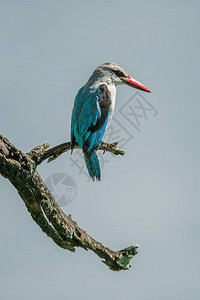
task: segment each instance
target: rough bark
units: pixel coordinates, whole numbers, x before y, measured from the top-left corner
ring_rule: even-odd
[[[0,173],[3,177],[7,178],[16,189],[24,202],[33,219],[48,236],[59,246],[74,252],[76,247],[80,247],[94,251],[98,256],[104,259],[103,262],[110,267],[110,269],[117,271],[130,268],[129,262],[133,256],[137,254],[138,245],[136,244],[119,251],[113,251],[96,241],[82,229],[77,224],[72,218],[71,215],[65,215],[46,186],[44,182],[37,171],[37,166],[45,160],[51,161],[55,159],[63,153],[70,150],[70,143],[64,143],[55,147],[46,150],[50,145],[47,143],[36,147],[26,154],[22,152],[12,145],[7,139],[0,135]],[[124,151],[117,148],[117,143],[109,144],[102,142],[98,149],[111,152],[117,155],[124,155]],[[79,148],[76,143],[75,148]]]

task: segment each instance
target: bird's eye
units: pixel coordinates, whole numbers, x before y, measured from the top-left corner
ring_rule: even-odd
[[[113,72],[119,77],[124,77],[124,75],[122,71],[117,70]]]

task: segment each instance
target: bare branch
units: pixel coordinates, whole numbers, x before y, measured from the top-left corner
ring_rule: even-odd
[[[54,160],[62,154],[72,149],[70,147],[70,142],[63,143],[47,150],[46,149],[50,146],[47,142],[42,145],[40,145],[36,147],[29,152],[27,154],[31,156],[31,158],[35,161],[37,165],[41,164],[44,160],[48,159],[48,163]],[[97,149],[98,150],[107,151],[105,152],[110,152],[116,155],[123,155],[125,154],[124,150],[120,149],[116,149],[118,144],[117,142],[109,144],[104,142],[101,142]],[[75,142],[74,149],[80,149],[79,145]]]
[[[130,266],[129,262],[133,256],[137,254],[138,245],[136,244],[119,251],[113,251],[96,241],[82,229],[77,224],[70,216],[65,215],[56,202],[53,196],[46,186],[36,169],[37,165],[46,159],[54,159],[63,153],[69,150],[69,143],[65,143],[52,148],[48,150],[49,144],[47,143],[41,146],[36,147],[28,153],[25,154],[13,146],[7,139],[0,135],[0,174],[9,180],[16,189],[24,202],[33,219],[48,236],[52,238],[55,243],[61,247],[75,252],[75,247],[80,247],[94,251],[98,256],[104,259],[104,263],[110,267],[110,269],[117,271],[124,269],[128,269]],[[98,149],[122,155],[124,154],[123,150],[116,149],[117,143],[111,144],[102,143]]]

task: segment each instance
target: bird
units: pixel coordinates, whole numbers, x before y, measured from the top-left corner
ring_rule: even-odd
[[[82,150],[84,155],[85,161],[89,174],[93,181],[101,181],[101,173],[99,161],[96,152],[97,148],[101,142],[105,132],[107,129],[112,119],[115,106],[116,92],[116,86],[124,84],[143,91],[151,93],[149,89],[129,75],[127,71],[119,65],[113,62],[109,62],[101,65],[96,68],[84,86],[80,89],[75,97],[71,120],[71,138],[70,142],[71,152],[72,154],[75,143],[77,142],[79,146]]]

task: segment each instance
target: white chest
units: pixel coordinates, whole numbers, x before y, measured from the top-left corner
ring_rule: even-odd
[[[115,106],[116,94],[116,88],[114,84],[110,84],[112,85],[107,85],[108,87],[108,89],[110,93],[111,99],[110,112],[107,125],[106,128],[107,129],[112,120],[113,115]]]

